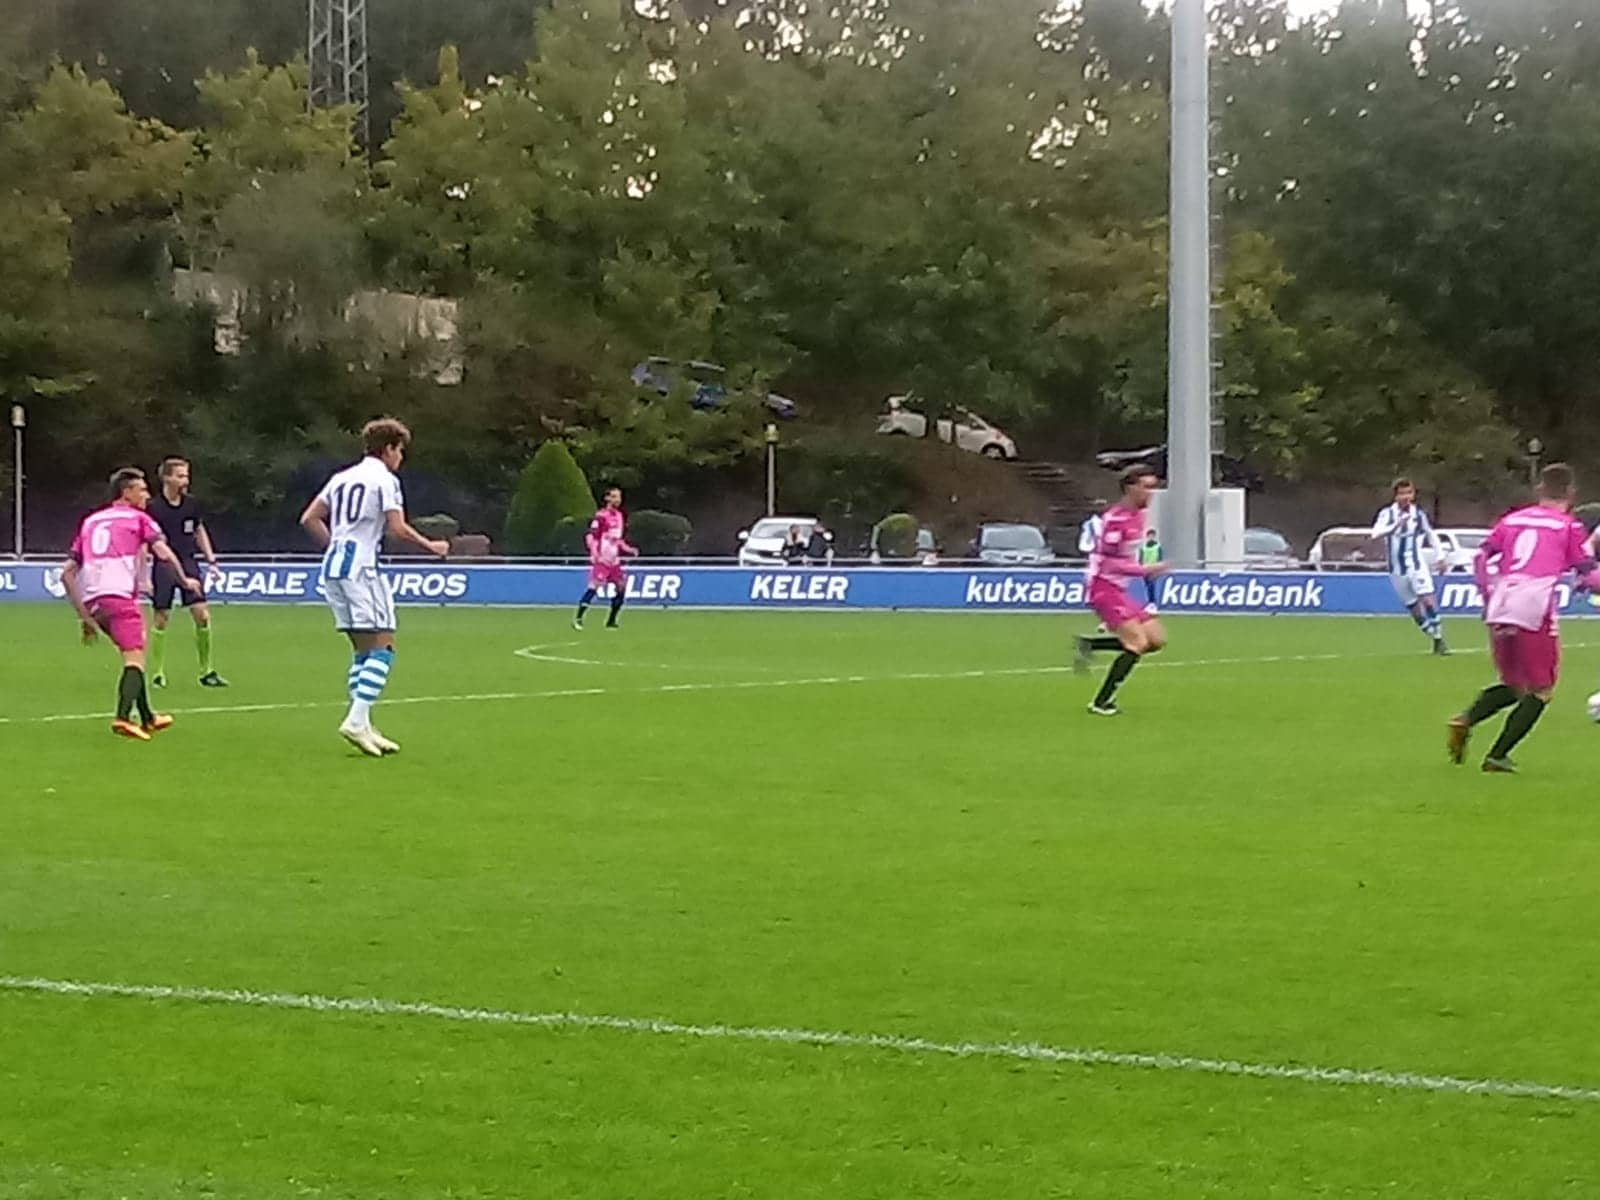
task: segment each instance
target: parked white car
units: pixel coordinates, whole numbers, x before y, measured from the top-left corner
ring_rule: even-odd
[[[1250,527],[1244,531],[1244,566],[1253,570],[1292,570],[1300,566],[1291,544],[1279,531],[1263,527]]]
[[[1386,568],[1387,552],[1383,542],[1372,539],[1370,527],[1339,526],[1323,530],[1308,552],[1308,564],[1315,570]],[[1436,565],[1429,554],[1430,566],[1444,573],[1458,574],[1471,572],[1476,553],[1490,533],[1487,528],[1469,527],[1447,527],[1435,529],[1444,552],[1443,566]]]
[[[951,417],[940,417],[931,421],[925,414],[909,406],[916,400],[908,395],[888,397],[885,412],[880,415],[877,430],[879,434],[927,437],[931,430],[939,439],[960,449],[995,459],[1012,460],[1018,457],[1017,447],[1010,437],[987,420],[963,407],[954,407]]]
[[[782,552],[791,528],[797,527],[808,541],[821,521],[817,517],[775,516],[758,520],[750,529],[739,533],[738,564],[745,567],[758,567],[780,565],[784,562]]]
[[[1446,552],[1446,563],[1444,570],[1448,573],[1471,573],[1478,550],[1492,532],[1489,528],[1469,527],[1449,527],[1435,530]]]

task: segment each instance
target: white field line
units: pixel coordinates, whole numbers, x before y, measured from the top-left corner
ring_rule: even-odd
[[[1349,1086],[1513,1098],[1600,1102],[1600,1089],[1528,1081],[1470,1078],[1399,1071],[1248,1062],[1168,1053],[1126,1052],[1022,1042],[941,1041],[922,1037],[791,1028],[691,1024],[668,1020],[557,1012],[537,1013],[369,998],[179,986],[118,984],[19,976],[0,976],[0,991],[64,996],[137,999],[383,1017],[416,1017],[477,1024],[623,1032],[679,1038],[875,1050],[911,1055],[1010,1060],[1038,1063],[1117,1067]]]
[[[627,687],[588,687],[384,698],[383,706],[494,702],[610,696],[837,686],[901,682],[928,682],[1058,675],[1072,672],[1068,665],[1012,668],[986,668],[941,672],[908,672],[877,675],[840,675],[754,680],[693,682]],[[1143,670],[1290,663],[1310,663],[1364,659],[1417,658],[1416,652],[1408,654],[1389,653],[1365,655],[1333,654],[1285,655],[1187,660],[1160,659],[1144,664]],[[345,708],[347,700],[205,706],[171,709],[175,716],[227,715]],[[0,716],[0,726],[62,723],[105,720],[105,711],[31,716]],[[1482,654],[1479,649],[1456,651],[1458,655]]]

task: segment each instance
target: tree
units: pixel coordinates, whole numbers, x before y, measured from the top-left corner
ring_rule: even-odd
[[[541,445],[522,473],[506,519],[504,542],[505,553],[516,555],[539,555],[559,552],[558,528],[563,521],[586,521],[594,512],[594,497],[584,474],[564,442],[550,439]]]

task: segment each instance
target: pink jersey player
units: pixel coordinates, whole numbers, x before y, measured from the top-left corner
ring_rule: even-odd
[[[589,557],[589,582],[591,587],[612,586],[624,586],[625,580],[621,559],[626,555],[634,555],[638,551],[625,540],[625,518],[620,509],[607,506],[597,511],[590,525],[585,539]]]
[[[186,574],[184,566],[166,542],[158,524],[144,511],[151,495],[143,472],[136,468],[122,468],[111,478],[112,504],[85,517],[71,545],[69,560],[62,570],[61,583],[80,620],[86,644],[94,642],[101,631],[107,634],[121,653],[122,667],[113,732],[125,738],[148,741],[154,733],[172,726],[172,717],[151,710],[144,675],[145,627],[138,603],[141,559],[146,551],[173,569],[184,589],[198,594],[201,584]]]
[[[138,604],[142,551],[164,540],[158,524],[143,510],[120,500],[85,517],[70,548],[69,558],[76,566],[77,591],[88,614],[121,651],[142,650],[145,645],[145,628]]]
[[[1559,670],[1558,605],[1560,580],[1571,571],[1579,572],[1586,587],[1600,588],[1600,580],[1584,526],[1563,507],[1537,503],[1514,511],[1501,518],[1478,552],[1474,568],[1485,599],[1484,622],[1489,626],[1495,663],[1504,685],[1523,692],[1547,692],[1554,689]]]
[[[620,489],[613,487],[604,492],[603,504],[592,520],[585,539],[589,558],[588,586],[580,600],[573,622],[575,628],[582,629],[587,610],[602,588],[611,587],[610,610],[607,622],[608,628],[615,628],[626,597],[626,578],[622,563],[623,557],[636,555],[638,551],[625,538],[625,517],[621,510],[622,494]]]
[[[1086,579],[1090,604],[1108,630],[1116,630],[1128,624],[1146,621],[1150,615],[1148,609],[1134,601],[1125,588],[1128,579],[1146,577],[1149,569],[1138,561],[1139,548],[1145,537],[1146,512],[1144,508],[1120,503],[1107,508],[1102,516],[1102,525],[1089,561]]]
[[[1090,713],[1106,716],[1119,715],[1116,693],[1142,656],[1159,651],[1166,645],[1166,634],[1151,610],[1133,600],[1124,586],[1129,578],[1152,579],[1165,571],[1162,563],[1142,564],[1139,555],[1146,533],[1146,511],[1159,482],[1153,469],[1140,463],[1123,472],[1121,501],[1105,510],[1086,573],[1089,603],[1104,624],[1102,634],[1077,637],[1074,670],[1085,672],[1095,650],[1119,650],[1101,688],[1089,706]]]
[[[1499,682],[1482,690],[1467,708],[1449,719],[1446,749],[1451,762],[1462,764],[1473,729],[1500,711],[1510,709],[1500,733],[1481,765],[1484,772],[1504,774],[1519,770],[1509,755],[1536,726],[1551,698],[1559,673],[1558,607],[1561,579],[1576,571],[1583,586],[1600,589],[1600,576],[1585,529],[1570,513],[1577,490],[1574,472],[1559,462],[1542,468],[1538,486],[1538,503],[1515,510],[1500,519],[1476,555],[1475,574],[1486,599],[1484,615]]]

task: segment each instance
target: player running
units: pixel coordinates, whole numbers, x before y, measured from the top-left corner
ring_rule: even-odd
[[[80,619],[84,644],[92,644],[103,630],[120,652],[123,664],[112,733],[134,740],[150,741],[152,734],[172,726],[173,718],[150,709],[144,669],[146,640],[144,623],[138,602],[139,562],[145,548],[172,571],[178,585],[192,594],[200,593],[200,582],[188,575],[181,561],[166,542],[159,527],[145,510],[151,494],[143,471],[129,466],[111,476],[112,504],[89,515],[81,524],[60,577],[66,595]],[[138,723],[132,719],[136,707],[139,715]]]
[[[1600,577],[1584,525],[1570,514],[1576,485],[1571,467],[1552,463],[1541,472],[1537,502],[1503,516],[1477,553],[1475,571],[1486,601],[1484,615],[1499,683],[1484,689],[1466,711],[1449,720],[1447,749],[1452,762],[1462,763],[1472,728],[1506,707],[1514,706],[1481,768],[1488,773],[1514,773],[1510,752],[1537,724],[1556,686],[1559,666],[1558,583],[1567,572],[1576,570],[1584,587],[1600,591]]]
[[[412,543],[442,558],[448,555],[449,543],[426,538],[406,521],[401,485],[396,476],[412,437],[407,427],[391,417],[370,421],[361,432],[366,456],[357,464],[334,474],[301,516],[300,523],[325,550],[319,577],[337,629],[347,635],[354,651],[346,682],[351,705],[337,732],[365,754],[375,757],[399,751],[399,745],[384,736],[371,724],[371,710],[385,687],[393,663],[396,623],[394,601],[376,566],[384,535]]]
[[[1146,511],[1159,482],[1152,468],[1141,464],[1128,468],[1121,477],[1121,501],[1103,511],[1103,524],[1086,575],[1090,604],[1103,622],[1108,634],[1078,637],[1074,669],[1080,673],[1086,671],[1094,650],[1120,650],[1088,711],[1096,715],[1113,716],[1121,713],[1114,699],[1119,688],[1143,656],[1160,651],[1166,645],[1166,633],[1151,611],[1133,601],[1124,587],[1129,578],[1156,578],[1167,571],[1166,563],[1141,564],[1137,555],[1144,538]]]
[[[1371,531],[1372,539],[1386,541],[1389,572],[1393,589],[1418,626],[1432,640],[1432,651],[1436,656],[1450,653],[1443,638],[1434,597],[1435,591],[1433,571],[1445,561],[1443,548],[1425,513],[1416,503],[1416,488],[1411,480],[1402,477],[1394,482],[1392,490],[1393,502],[1378,513]],[[1433,556],[1425,559],[1422,549],[1424,542]]]
[[[160,490],[152,497],[148,510],[183,566],[184,575],[203,580],[196,553],[203,555],[211,571],[217,570],[217,557],[199,504],[190,492],[190,463],[176,456],[163,459],[159,469]],[[164,664],[166,633],[174,599],[181,595],[181,605],[189,610],[194,623],[202,686],[216,688],[228,686],[214,666],[211,616],[203,586],[198,593],[185,591],[178,586],[177,572],[160,562],[153,564],[152,583],[153,628],[150,635],[149,670],[151,687],[165,688]]]
[[[621,509],[623,498],[621,488],[611,487],[604,492],[602,506],[595,514],[585,538],[590,563],[587,588],[580,600],[573,622],[574,629],[583,630],[586,612],[602,587],[611,586],[610,610],[605,627],[615,629],[626,598],[626,576],[622,561],[623,556],[637,556],[638,550],[625,540],[625,517]]]

